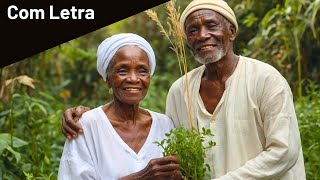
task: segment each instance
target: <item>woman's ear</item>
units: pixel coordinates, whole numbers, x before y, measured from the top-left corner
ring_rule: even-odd
[[[112,91],[111,83],[108,78],[108,75],[106,78],[106,82],[108,86],[109,90],[109,94],[113,94],[113,89]]]
[[[109,90],[111,88],[111,84],[107,75],[105,83],[106,82],[107,83]]]

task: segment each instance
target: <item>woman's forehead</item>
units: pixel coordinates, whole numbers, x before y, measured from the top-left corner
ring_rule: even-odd
[[[145,51],[136,45],[126,45],[122,47],[117,50],[116,54],[121,53],[125,55],[127,54],[130,55],[135,55],[133,54],[140,55],[142,53],[146,54],[147,55]]]
[[[135,60],[136,62],[147,63],[148,63],[149,59],[147,54],[144,50],[137,46],[133,45],[127,45],[122,47],[116,52],[116,53],[113,59],[114,59],[115,63],[123,62],[127,60]]]

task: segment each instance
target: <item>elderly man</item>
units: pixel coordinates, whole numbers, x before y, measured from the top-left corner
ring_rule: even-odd
[[[213,139],[218,145],[207,154],[207,162],[213,167],[212,176],[218,179],[294,179],[301,180],[305,179],[305,174],[299,129],[294,107],[291,90],[287,82],[276,69],[265,63],[251,58],[235,55],[232,47],[238,28],[236,18],[232,10],[224,0],[194,0],[186,7],[181,16],[180,23],[187,40],[187,44],[196,59],[204,65],[190,71],[187,75],[189,83],[191,102],[191,112],[193,125],[200,129],[203,127],[211,129],[215,135]],[[168,94],[166,108],[166,114],[172,118],[176,124],[188,125],[186,93],[185,88],[185,76],[173,83]]]
[[[212,168],[211,175],[213,179],[225,180],[242,179],[265,179],[302,180],[306,179],[303,158],[299,129],[294,107],[291,89],[283,76],[272,66],[257,60],[234,54],[232,46],[237,34],[238,25],[233,11],[224,0],[193,0],[185,9],[181,15],[180,24],[186,38],[188,47],[192,52],[196,60],[204,65],[190,71],[187,75],[190,89],[190,104],[193,126],[199,129],[203,127],[211,129],[215,135],[212,140],[218,144],[207,155],[206,160]],[[176,126],[180,124],[189,127],[188,114],[188,106],[185,75],[173,83],[168,93],[166,107],[166,114],[173,119]],[[70,115],[73,111],[69,108],[64,115],[63,126],[65,135],[74,131],[69,128],[80,130],[73,125]]]

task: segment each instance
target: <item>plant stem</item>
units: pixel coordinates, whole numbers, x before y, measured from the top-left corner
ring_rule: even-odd
[[[301,52],[300,45],[297,35],[294,36],[297,52],[297,60],[298,70],[297,68],[298,74],[298,97],[301,98],[302,96],[302,81],[301,66]]]

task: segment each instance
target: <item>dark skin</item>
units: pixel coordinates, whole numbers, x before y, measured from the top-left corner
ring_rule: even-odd
[[[116,131],[128,146],[132,148],[137,154],[145,142],[145,141],[149,133],[152,121],[151,116],[148,111],[139,107],[139,103],[146,96],[150,81],[148,57],[145,52],[135,46],[126,46],[118,50],[113,59],[113,65],[107,77],[107,84],[113,91],[113,101],[102,108]]]
[[[212,114],[215,110],[222,96],[225,89],[225,84],[227,80],[233,73],[237,64],[239,57],[235,55],[233,51],[232,44],[236,36],[235,28],[227,26],[223,16],[216,12],[211,10],[199,10],[194,12],[189,15],[185,22],[185,29],[187,36],[187,41],[189,49],[191,49],[192,53],[200,57],[205,57],[207,53],[217,53],[220,47],[225,54],[219,61],[211,63],[205,64],[206,68],[201,80],[201,83],[199,92],[201,97],[208,112]]]
[[[216,12],[211,10],[198,10],[190,14],[185,21],[185,30],[187,38],[187,45],[194,55],[200,58],[206,58],[208,55],[221,53],[224,55],[215,62],[210,62],[205,64],[206,68],[202,77],[199,92],[207,111],[212,114],[218,106],[219,102],[222,97],[226,87],[225,84],[236,68],[239,58],[238,56],[234,54],[232,46],[236,36],[236,30],[234,27],[227,23],[223,16]],[[71,124],[75,122],[70,117],[66,117],[67,121],[62,123],[67,123]],[[80,126],[74,129],[76,130],[80,130]],[[68,132],[72,134],[74,132]]]
[[[116,131],[126,144],[137,153],[138,153],[141,148],[145,142],[146,139],[148,135],[151,125],[151,119],[150,114],[146,111],[141,109],[135,110],[133,110],[129,108],[129,111],[126,111],[126,115],[124,114],[120,115],[123,117],[119,117],[118,113],[116,113],[120,110],[114,105],[110,104],[103,106],[103,110],[107,115],[112,125]],[[133,114],[138,111],[139,111],[135,117],[129,114]],[[133,118],[129,120],[128,119],[128,118]]]
[[[102,108],[113,127],[122,139],[134,152],[139,153],[147,138],[151,127],[152,121],[150,113],[146,110],[140,107],[139,104],[145,97],[150,83],[150,70],[148,56],[143,50],[136,46],[128,45],[119,49],[112,59],[113,62],[107,76],[107,84],[112,90],[113,101],[103,106]],[[180,170],[179,161],[176,156],[167,156],[167,157],[152,159],[144,169],[121,178],[121,180],[144,179],[142,180],[155,179],[181,179],[182,176]]]
[[[144,169],[140,171],[121,178],[118,180],[130,180],[135,179],[152,180],[156,179],[157,180],[175,180],[173,179],[181,180],[182,178],[181,172],[176,170],[180,168],[179,167],[180,162],[179,162],[178,158],[177,158],[173,156],[168,156],[160,158],[152,159]]]
[[[237,65],[239,58],[233,51],[232,44],[236,37],[236,31],[234,27],[228,25],[225,21],[223,16],[216,12],[211,10],[197,10],[189,15],[185,22],[185,28],[187,39],[187,45],[194,55],[198,55],[200,57],[204,56],[208,53],[217,53],[217,47],[222,48],[226,54],[217,62],[205,64],[206,68],[202,78],[199,92],[206,108],[209,113],[213,113],[217,106],[222,96],[225,89],[225,84],[227,80],[233,73]],[[81,105],[76,108],[69,108],[64,112],[62,122],[62,129],[63,133],[68,139],[72,139],[72,137],[76,137],[83,132],[82,128],[76,124],[77,121],[82,113],[90,109]],[[210,47],[204,51],[200,49],[205,46]]]

